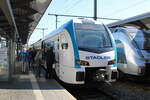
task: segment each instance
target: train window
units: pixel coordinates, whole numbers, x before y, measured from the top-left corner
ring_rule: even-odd
[[[65,36],[66,35],[61,35],[61,49],[68,49],[68,45],[67,40]]]
[[[114,32],[117,32],[119,30],[117,29],[116,28]]]
[[[101,48],[108,47],[106,48],[112,47],[111,42],[111,40],[106,30],[102,29],[104,30],[76,30],[76,34],[77,42],[80,50],[81,49],[85,49],[83,50],[88,49],[88,51],[90,47],[90,51],[92,49],[96,50]]]
[[[51,47],[54,47],[55,46],[55,42],[53,41],[51,41]]]
[[[117,28],[117,32],[124,32],[122,33],[126,32],[126,30],[122,28],[118,29]]]
[[[57,41],[54,41],[54,50],[57,49]]]
[[[47,43],[46,46],[49,47],[54,47],[55,43],[54,41],[51,41]]]
[[[68,47],[68,43],[62,43],[61,45],[62,49],[67,49]]]

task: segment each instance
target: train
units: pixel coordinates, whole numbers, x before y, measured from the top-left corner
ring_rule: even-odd
[[[113,30],[112,34],[115,40],[116,46],[117,47],[118,63],[117,67],[119,72],[119,78],[121,79],[125,78],[130,77],[138,79],[146,79],[150,78],[150,30],[143,30],[136,28],[138,27],[130,26],[125,26],[123,27],[118,27],[114,29]]]
[[[41,46],[41,48],[44,48],[53,47],[53,51],[55,55],[56,62],[53,67],[54,70],[58,79],[65,83],[70,84],[84,84],[91,81],[96,81],[100,82],[103,81],[112,82],[116,80],[118,74],[117,67],[117,53],[116,49],[115,42],[110,31],[107,26],[100,22],[89,19],[72,19],[57,29],[47,35],[41,40],[32,45],[38,48]]]

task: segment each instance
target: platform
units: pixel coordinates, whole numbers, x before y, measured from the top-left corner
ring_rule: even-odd
[[[17,71],[17,75],[16,73],[13,77],[13,80],[10,82],[0,82],[0,100],[76,100],[73,96],[58,83],[53,79],[51,80],[46,80],[44,77],[36,78],[32,71],[28,71],[30,72],[27,74],[21,74],[23,73]]]

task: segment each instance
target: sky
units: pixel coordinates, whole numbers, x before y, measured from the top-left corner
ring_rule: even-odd
[[[51,33],[52,31],[56,29],[55,17],[53,16],[48,15],[49,13],[52,14],[59,14],[72,15],[89,16],[93,17],[94,13],[93,9],[94,5],[94,0],[52,0],[52,1],[47,9],[45,13],[38,24],[36,28],[47,28],[44,32],[44,36]],[[150,5],[150,0],[97,0],[97,16],[99,17],[106,18],[125,19],[131,17],[148,12],[150,12],[150,8],[149,3]],[[35,29],[32,34],[30,38],[28,43],[29,45],[37,41],[43,37],[42,30]],[[58,19],[58,27],[65,23],[69,20],[74,18],[69,17],[65,17],[59,16]],[[118,20],[107,20],[99,19],[105,24],[111,23],[113,22]]]

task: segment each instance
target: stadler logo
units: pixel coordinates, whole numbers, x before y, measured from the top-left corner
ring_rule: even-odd
[[[86,56],[85,59],[89,60],[90,59],[110,59],[110,56]]]

